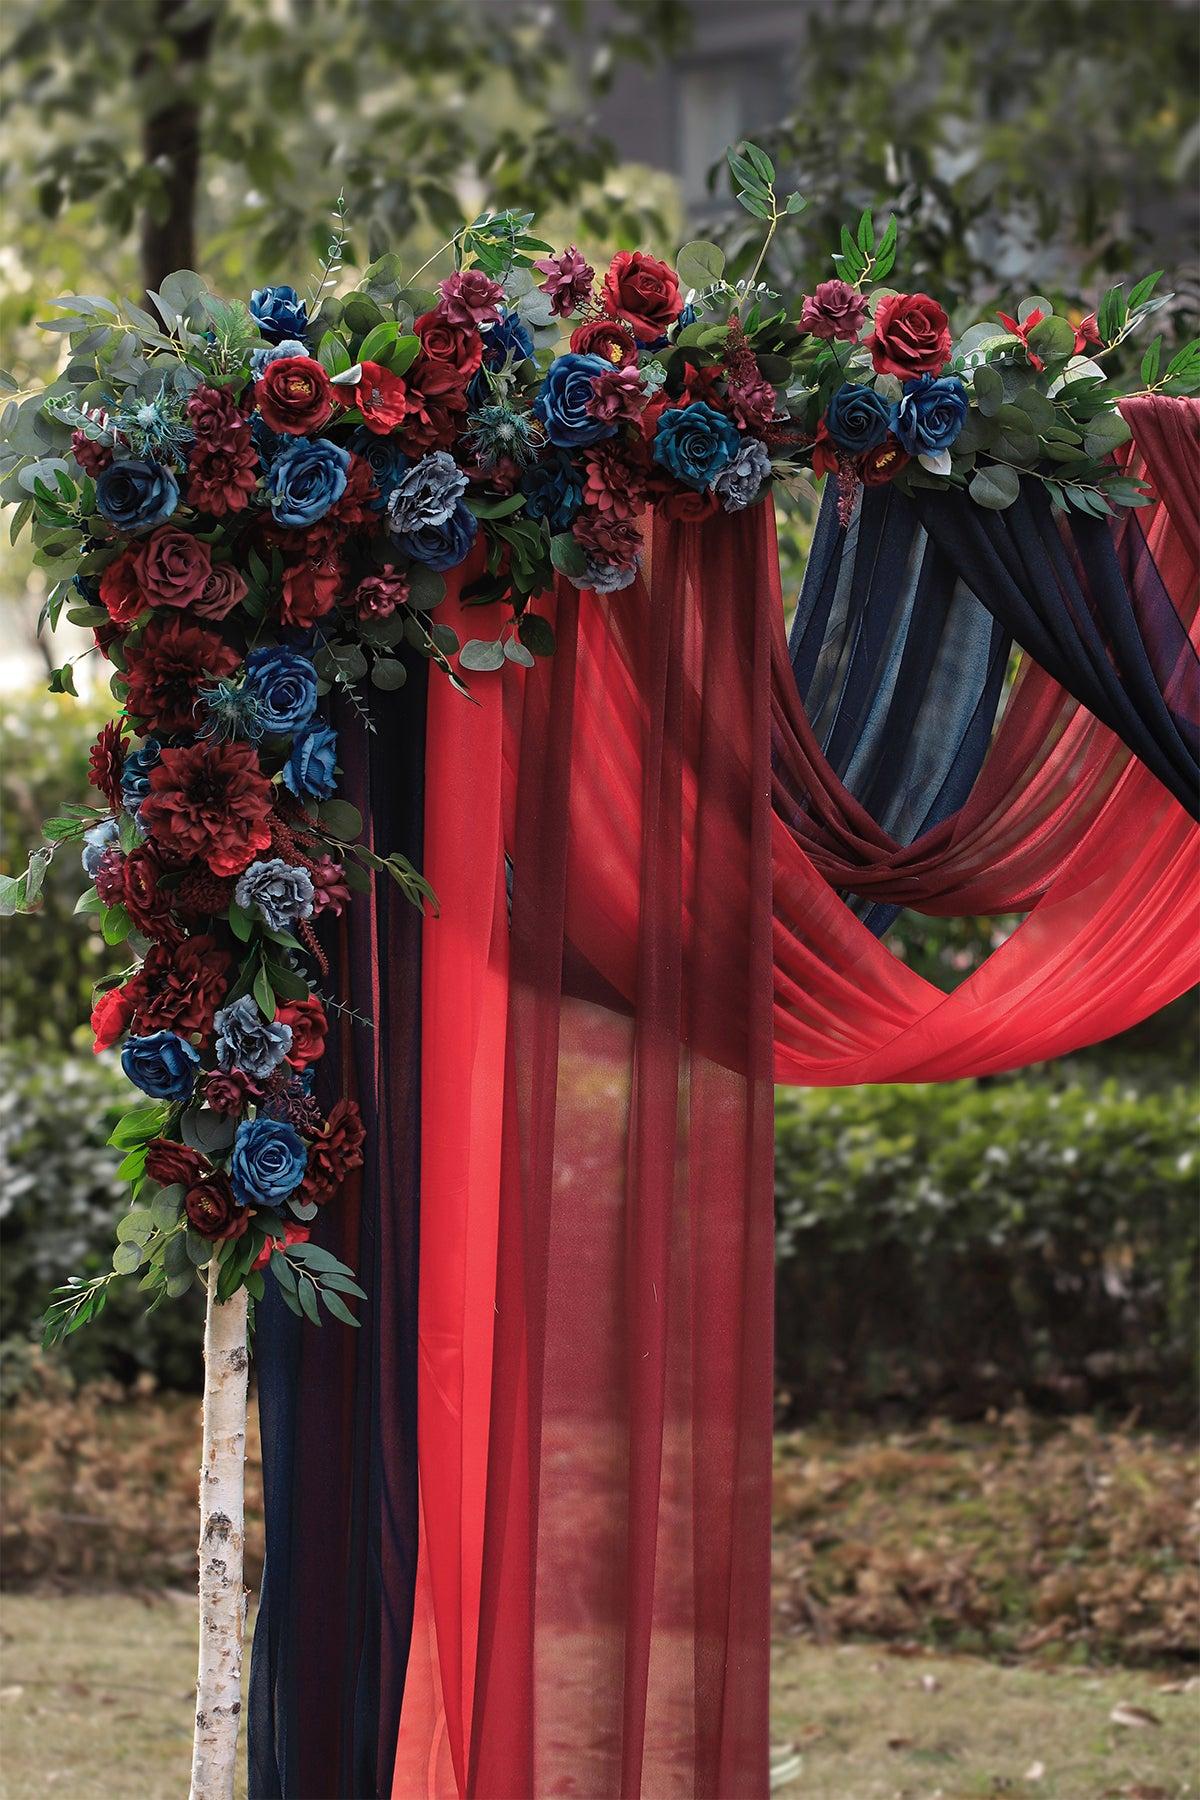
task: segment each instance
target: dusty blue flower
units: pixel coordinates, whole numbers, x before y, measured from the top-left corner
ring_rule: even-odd
[[[307,1164],[307,1151],[298,1133],[290,1123],[259,1117],[251,1121],[244,1121],[238,1125],[229,1171],[234,1195],[239,1204],[280,1208],[302,1182]]]
[[[742,439],[733,421],[701,401],[683,407],[669,408],[661,414],[653,446],[653,457],[681,482],[698,490],[706,488],[738,451]]]
[[[298,919],[310,918],[314,907],[314,886],[308,871],[301,866],[290,864],[281,858],[254,861],[238,879],[235,891],[236,903],[246,911],[259,917],[270,930],[283,931]]]
[[[602,594],[623,590],[632,584],[639,572],[640,564],[636,562],[626,565],[607,563],[588,554],[585,570],[581,575],[569,577],[576,587]]]
[[[265,1020],[253,996],[245,995],[216,1013],[214,1023],[218,1063],[223,1069],[238,1068],[256,1079],[266,1079],[285,1057],[292,1046],[292,1028],[284,1022]]]
[[[288,285],[278,285],[252,290],[249,308],[263,336],[270,342],[278,344],[287,339],[302,339],[308,324],[306,308],[294,288]]]
[[[170,470],[153,461],[126,460],[113,462],[97,476],[95,494],[97,509],[103,517],[120,530],[132,532],[147,530],[165,521],[175,511],[179,498],[178,482]]]
[[[283,781],[290,791],[298,797],[329,798],[336,790],[337,733],[330,727],[319,723],[295,742],[289,759],[283,770]]]
[[[310,658],[285,645],[269,645],[250,650],[246,660],[246,688],[256,701],[258,722],[263,732],[274,737],[296,732],[309,723],[316,709],[318,681],[316,669]]]
[[[118,843],[119,834],[117,820],[109,816],[91,827],[84,833],[82,856],[83,869],[90,879],[94,879],[105,851]]]
[[[747,438],[742,440],[739,450],[714,479],[712,487],[727,512],[740,511],[754,503],[770,473],[770,454],[765,444],[759,439]]]
[[[395,484],[388,507],[388,528],[395,535],[416,532],[427,526],[441,525],[451,517],[460,498],[468,486],[468,478],[446,451],[434,451],[422,457],[401,474]]]
[[[349,451],[329,440],[296,437],[278,451],[266,475],[266,489],[272,512],[277,523],[286,527],[301,528],[315,523],[325,515],[345,491],[350,463]]]
[[[267,348],[258,348],[251,353],[251,373],[254,380],[258,380],[267,366],[272,362],[280,358],[309,355],[308,348],[302,340],[292,338],[286,339]]]
[[[152,1097],[177,1101],[186,1100],[192,1093],[200,1060],[198,1053],[188,1040],[166,1029],[144,1036],[130,1036],[122,1049],[121,1061],[124,1072],[135,1085]]]

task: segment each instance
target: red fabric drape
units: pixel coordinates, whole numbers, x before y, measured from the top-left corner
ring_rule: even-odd
[[[690,526],[657,524],[644,584],[602,600],[561,587],[553,609],[559,649],[549,664],[481,688],[478,712],[441,686],[430,700],[426,868],[444,906],[425,948],[420,1434],[423,1536],[417,1635],[392,1792],[499,1800],[542,1794],[754,1796],[765,1793],[771,1362],[771,1081],[929,1080],[997,1070],[1059,1053],[1131,1025],[1195,979],[1197,833],[1172,799],[1107,733],[1035,671],[1027,669],[975,793],[959,815],[907,852],[887,841],[822,766],[795,697],[784,639],[769,511]],[[946,997],[905,967],[854,918],[829,881],[951,912],[1032,905],[1028,920],[960,989]],[[511,933],[502,873],[505,844],[512,857]],[[1175,597],[1195,617],[1194,581]]]

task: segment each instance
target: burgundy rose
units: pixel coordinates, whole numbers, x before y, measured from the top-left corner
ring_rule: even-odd
[[[136,1007],[135,1029],[139,1036],[166,1029],[184,1035],[210,1033],[214,1016],[226,993],[232,959],[227,951],[219,948],[211,934],[195,935],[174,946],[155,944],[148,950],[140,968],[125,985],[126,996]]]
[[[71,448],[72,455],[80,468],[88,475],[96,478],[113,460],[113,447],[96,441],[79,429],[72,433]]]
[[[173,914],[173,894],[160,884],[165,867],[154,845],[147,842],[136,846],[124,859],[124,891],[123,902],[138,929],[157,942],[175,944],[182,942],[185,934]]]
[[[200,511],[216,517],[242,511],[249,505],[257,490],[259,478],[259,459],[249,432],[245,432],[240,440],[228,446],[209,451],[196,447],[189,457],[187,491],[189,502]]]
[[[353,592],[350,602],[360,620],[366,621],[386,619],[407,602],[410,591],[409,578],[389,564],[376,574],[363,578]]]
[[[638,354],[637,343],[628,324],[614,319],[600,319],[583,323],[574,329],[570,338],[570,349],[580,355],[597,355],[609,361],[615,366],[627,366],[636,363]]]
[[[647,404],[648,396],[642,384],[639,370],[634,365],[622,365],[594,378],[591,397],[587,404],[587,411],[595,418],[608,422],[636,421]]]
[[[426,393],[435,393],[450,388],[464,388],[482,364],[484,346],[481,334],[473,325],[454,324],[435,309],[416,318],[413,329],[421,341],[421,383]]]
[[[244,1071],[238,1069],[218,1070],[209,1073],[206,1079],[204,1094],[206,1104],[213,1111],[223,1116],[237,1116],[244,1112],[249,1102],[261,1099],[262,1091]]]
[[[324,1055],[328,1021],[320,999],[310,998],[284,1004],[277,1009],[277,1020],[289,1025],[292,1030],[292,1043],[286,1060],[294,1069],[303,1070]]]
[[[213,1242],[239,1238],[249,1225],[249,1213],[235,1201],[228,1177],[223,1173],[215,1173],[207,1179],[196,1182],[188,1187],[184,1200],[184,1209],[189,1225],[199,1236]]]
[[[133,622],[147,608],[148,602],[142,595],[137,578],[137,549],[131,547],[121,552],[101,573],[99,587],[101,600],[115,625],[124,626]]]
[[[639,251],[620,251],[614,256],[604,280],[602,292],[605,311],[628,321],[636,337],[643,342],[651,342],[663,336],[684,309],[678,278],[668,264]]]
[[[712,516],[718,509],[718,497],[710,490],[700,491],[677,487],[663,495],[655,504],[664,518],[673,522],[690,523],[700,522]]]
[[[594,552],[600,560],[625,569],[634,566],[642,549],[642,536],[634,520],[595,514],[582,513],[573,523],[572,532],[577,541],[584,547]]]
[[[504,297],[503,286],[486,275],[481,269],[455,271],[440,284],[440,297],[436,309],[451,325],[476,327],[495,323],[499,316],[499,307]]]
[[[149,773],[150,792],[140,808],[141,825],[171,853],[186,861],[203,861],[216,875],[236,875],[271,844],[272,785],[262,775],[256,751],[249,743],[202,740],[187,748],[164,749],[160,763]]]
[[[210,1165],[200,1153],[174,1140],[156,1138],[149,1141],[145,1168],[148,1178],[162,1186],[182,1185],[189,1186],[210,1172]]]
[[[134,557],[133,573],[145,599],[155,606],[186,607],[199,598],[211,572],[211,554],[208,544],[188,532],[169,526],[157,528],[138,548]]]
[[[215,621],[223,620],[244,599],[247,592],[247,584],[243,576],[230,562],[214,564],[193,609],[198,616]]]
[[[94,1036],[93,1051],[97,1054],[114,1046],[129,1029],[133,1015],[133,1009],[120,987],[115,987],[102,994],[92,1009],[90,1021]]]
[[[278,357],[267,364],[255,386],[255,402],[263,421],[270,430],[283,434],[307,435],[319,432],[328,421],[334,409],[334,395],[329,375],[319,362],[307,356]]]
[[[824,340],[857,341],[869,310],[867,298],[841,279],[833,278],[817,285],[813,294],[804,299],[799,322],[800,330]]]
[[[324,856],[310,866],[310,873],[314,887],[314,915],[329,910],[339,917],[350,901],[350,889],[344,878],[343,865],[332,857]]]
[[[119,810],[123,802],[121,779],[125,753],[121,721],[109,721],[102,726],[90,750],[88,776],[90,784],[102,794],[114,811]]]
[[[202,385],[195,390],[188,399],[187,413],[198,446],[206,451],[230,450],[240,443],[246,432],[245,421],[236,403],[227,391]]]
[[[951,340],[948,317],[938,302],[925,294],[891,294],[880,300],[876,309],[873,334],[868,342],[876,372],[893,375],[903,380],[925,373],[938,374],[950,356]]]
[[[884,485],[911,460],[909,453],[905,451],[890,433],[881,444],[864,453],[856,460],[854,467],[864,486]]]
[[[240,665],[239,653],[214,632],[192,624],[178,613],[153,619],[127,651],[128,713],[155,731],[167,735],[196,727],[196,698],[199,688],[212,679],[231,675]]]
[[[284,624],[304,628],[310,627],[334,608],[344,584],[344,566],[333,534],[318,527],[309,533],[305,551],[285,564],[282,577],[281,619]]]
[[[323,1204],[333,1197],[350,1170],[362,1164],[365,1132],[357,1105],[345,1099],[336,1102],[331,1109],[322,1132],[314,1138],[309,1148],[307,1170],[299,1191],[299,1198],[305,1203]]]

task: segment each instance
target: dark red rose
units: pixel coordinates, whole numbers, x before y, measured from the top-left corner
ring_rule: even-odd
[[[603,319],[586,322],[573,329],[570,339],[570,349],[578,354],[593,354],[604,358],[619,368],[636,363],[638,354],[637,343],[629,326],[615,319]]]
[[[237,1116],[244,1112],[249,1102],[260,1099],[262,1091],[244,1071],[236,1069],[226,1071],[217,1069],[209,1073],[206,1079],[204,1094],[206,1104],[213,1111],[224,1116]]]
[[[102,726],[89,752],[89,782],[105,797],[113,811],[118,811],[122,804],[121,773],[124,762],[124,746],[121,721],[109,721]]]
[[[280,616],[283,623],[301,628],[308,628],[334,608],[343,588],[345,574],[344,565],[332,533],[319,527],[308,534],[307,552],[287,562],[283,571]]]
[[[328,1023],[324,1009],[319,999],[311,998],[287,1003],[277,1008],[277,1020],[289,1025],[292,1030],[292,1043],[286,1060],[295,1069],[302,1070],[321,1058],[324,1053]]]
[[[467,407],[465,389],[448,389],[435,395],[426,392],[423,383],[426,371],[414,364],[408,373],[408,410],[404,422],[404,447],[420,454],[433,449],[450,448],[454,443]]]
[[[408,600],[410,589],[409,577],[387,564],[382,570],[361,580],[351,596],[350,603],[359,618],[365,621],[386,619]]]
[[[327,516],[329,521],[343,527],[358,526],[378,521],[379,516],[373,504],[378,498],[378,492],[370,466],[364,457],[351,452],[346,488]]]
[[[950,356],[951,338],[947,314],[937,302],[925,293],[888,295],[880,300],[876,309],[873,334],[868,342],[876,372],[893,375],[903,380],[925,373],[938,374]]]
[[[201,594],[211,572],[211,554],[208,544],[188,532],[165,525],[153,531],[138,548],[135,554],[133,573],[145,599],[155,606],[185,607],[192,604]]]
[[[362,1164],[365,1132],[357,1105],[352,1101],[338,1100],[331,1109],[322,1132],[313,1139],[309,1149],[307,1170],[298,1195],[304,1203],[324,1204],[334,1196],[348,1172]]]
[[[249,1225],[249,1213],[235,1201],[228,1177],[221,1172],[189,1186],[184,1198],[184,1209],[189,1225],[200,1236],[213,1242],[239,1238]]]
[[[248,743],[202,740],[187,748],[164,749],[160,763],[149,773],[150,793],[141,805],[140,822],[157,842],[184,861],[203,861],[216,875],[237,875],[271,844],[272,786],[262,774],[256,750]]]
[[[135,1029],[140,1036],[160,1030],[171,1030],[183,1035],[210,1033],[214,1016],[226,993],[232,959],[229,953],[219,948],[211,935],[203,934],[187,938],[176,946],[152,944],[141,966],[125,985],[125,994],[136,1008]]]
[[[344,876],[342,864],[326,854],[310,866],[310,873],[314,887],[314,915],[329,910],[339,917],[350,901],[350,890]]]
[[[665,494],[656,503],[657,508],[664,518],[675,522],[696,523],[708,518],[718,510],[718,500],[711,490],[700,491],[676,487],[673,491]]]
[[[214,517],[221,517],[244,510],[257,492],[259,477],[259,458],[248,431],[244,431],[241,437],[231,444],[210,451],[197,445],[189,456],[187,490],[189,502],[200,511]]]
[[[223,620],[246,596],[247,583],[239,571],[229,562],[213,565],[203,589],[192,609],[198,616],[215,621]]]
[[[255,403],[264,422],[270,430],[283,434],[306,435],[319,432],[328,421],[334,409],[334,394],[328,373],[318,361],[307,356],[277,357],[267,364],[255,386]]]
[[[94,477],[99,475],[113,461],[113,450],[111,446],[100,443],[88,437],[86,433],[77,429],[72,435],[71,452],[78,465],[85,473]]]
[[[804,299],[799,322],[800,330],[825,340],[857,341],[869,310],[868,300],[859,291],[838,278],[832,278],[817,285],[812,295]]]
[[[136,642],[127,649],[128,713],[153,731],[165,735],[195,729],[197,691],[211,680],[233,674],[240,664],[239,653],[217,633],[190,623],[180,614],[152,618]]]
[[[677,276],[668,264],[639,251],[620,251],[614,256],[604,279],[602,297],[605,311],[628,321],[636,337],[643,342],[651,342],[663,336],[684,309]]]
[[[123,551],[102,570],[99,586],[101,600],[114,624],[121,626],[129,625],[147,609],[148,602],[141,592],[137,576],[137,549],[131,547]]]
[[[581,512],[572,526],[572,533],[578,542],[604,562],[627,568],[635,564],[642,548],[642,537],[637,525],[632,519],[619,519]]]
[[[369,360],[360,364],[360,380],[354,391],[354,397],[367,428],[376,435],[387,435],[405,419],[409,406],[405,380],[377,363]]]
[[[173,1140],[154,1138],[147,1145],[146,1173],[148,1178],[162,1186],[183,1185],[187,1188],[210,1172],[210,1163],[198,1152]]]
[[[444,388],[463,388],[482,365],[483,337],[473,324],[454,324],[435,309],[415,319],[414,331],[421,340],[421,357],[423,365],[422,385],[427,393],[435,393]]]
[[[235,401],[227,391],[202,385],[195,390],[188,399],[187,414],[199,448],[209,451],[227,451],[236,447],[246,435],[245,421]]]
[[[293,1244],[307,1242],[310,1235],[308,1227],[292,1219],[283,1221],[282,1232],[272,1223],[272,1229],[277,1235],[268,1239],[256,1257],[252,1266],[256,1271],[265,1268],[276,1248],[285,1248]]]
[[[166,869],[157,851],[151,843],[146,842],[135,847],[124,860],[124,904],[139,930],[159,943],[176,944],[183,940],[185,933],[173,914],[173,897],[171,892],[159,884]]]
[[[96,1054],[113,1047],[129,1029],[133,1016],[133,1008],[120,987],[115,987],[102,994],[92,1009],[90,1022],[94,1035],[93,1049]]]
[[[904,450],[890,433],[883,443],[864,453],[856,460],[854,467],[864,486],[884,485],[911,460],[909,453]]]

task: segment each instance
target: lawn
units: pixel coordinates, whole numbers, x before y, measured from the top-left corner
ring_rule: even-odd
[[[776,1761],[792,1773],[779,1792],[796,1800],[1083,1800],[1191,1800],[1200,1793],[1197,1753],[1200,1701],[1197,1679],[1138,1671],[1004,1667],[977,1658],[891,1653],[878,1647],[779,1641],[776,1646],[774,1696]],[[5,1800],[178,1800],[187,1787],[194,1667],[192,1602],[182,1592],[150,1597],[9,1595],[0,1610],[0,1795]]]

